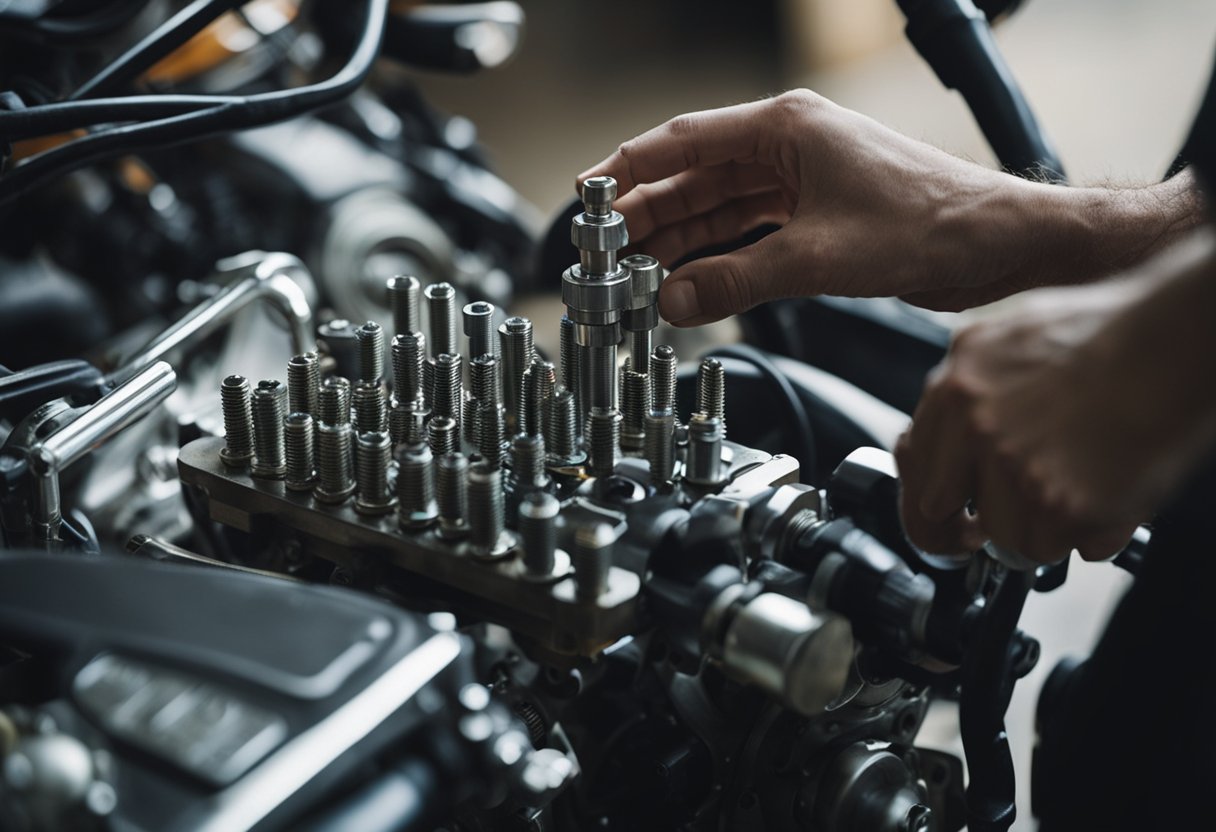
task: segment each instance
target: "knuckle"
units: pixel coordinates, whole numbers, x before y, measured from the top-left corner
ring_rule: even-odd
[[[667,131],[677,138],[684,138],[696,133],[699,126],[699,119],[693,114],[684,114],[673,117],[666,124]]]

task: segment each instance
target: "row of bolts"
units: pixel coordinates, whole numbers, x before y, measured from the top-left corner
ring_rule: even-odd
[[[396,334],[390,345],[393,396],[385,398],[384,329],[371,320],[357,329],[360,379],[353,385],[343,377],[321,378],[321,363],[314,352],[295,356],[287,364],[287,385],[277,380],[260,381],[254,389],[242,375],[227,376],[220,385],[225,444],[220,457],[229,468],[248,468],[254,478],[283,479],[289,491],[310,491],[318,502],[340,505],[354,494],[354,510],[365,515],[383,515],[396,508],[401,528],[416,530],[434,525],[443,540],[468,539],[473,555],[491,561],[511,554],[515,540],[505,528],[508,495],[517,513],[525,574],[537,580],[556,579],[558,499],[549,492],[548,469],[583,465],[597,478],[611,477],[621,447],[645,452],[656,489],[670,489],[675,471],[676,433],[684,431],[675,418],[676,353],[662,344],[649,353],[648,373],[635,370],[629,357],[620,371],[621,408],[584,408],[579,396],[579,360],[570,319],[562,317],[560,384],[554,364],[534,354],[532,321],[510,317],[498,329],[499,350],[493,348],[493,305],[478,300],[463,307],[465,333],[469,340],[471,395],[463,395],[462,358],[457,350],[455,290],[447,282],[429,285],[424,292],[432,337],[430,358],[419,326],[420,284],[415,277],[396,276],[386,283]],[[724,432],[724,374],[720,361],[703,360],[698,373],[698,410],[688,423],[685,481],[712,487],[721,480],[721,443]],[[576,530],[572,561],[579,598],[592,600],[606,591],[614,536],[609,526],[599,523]],[[479,449],[474,462],[460,452],[461,423],[465,437]],[[389,465],[395,447],[398,466],[395,495],[390,492]],[[504,490],[502,466],[509,453],[510,469]],[[584,432],[588,454],[579,449]]]

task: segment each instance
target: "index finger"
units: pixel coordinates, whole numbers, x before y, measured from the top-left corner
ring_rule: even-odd
[[[608,158],[580,174],[575,182],[579,190],[586,179],[593,176],[611,176],[617,180],[619,198],[640,184],[657,182],[694,167],[717,165],[732,161],[772,163],[772,136],[776,128],[762,111],[771,104],[771,99],[681,115],[624,143]]]

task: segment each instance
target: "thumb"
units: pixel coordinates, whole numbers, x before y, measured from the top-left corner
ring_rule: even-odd
[[[659,310],[664,319],[679,327],[698,326],[743,312],[761,303],[776,299],[814,293],[809,280],[809,257],[799,257],[798,249],[789,244],[783,231],[776,231],[756,243],[726,254],[698,259],[675,270],[662,285],[659,298]]]

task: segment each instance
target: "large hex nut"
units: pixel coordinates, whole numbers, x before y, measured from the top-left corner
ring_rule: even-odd
[[[744,540],[751,556],[778,559],[787,542],[786,537],[794,517],[807,510],[823,517],[824,510],[821,493],[812,486],[801,484],[788,484],[776,487],[766,497],[754,502],[748,511],[744,526]]]

